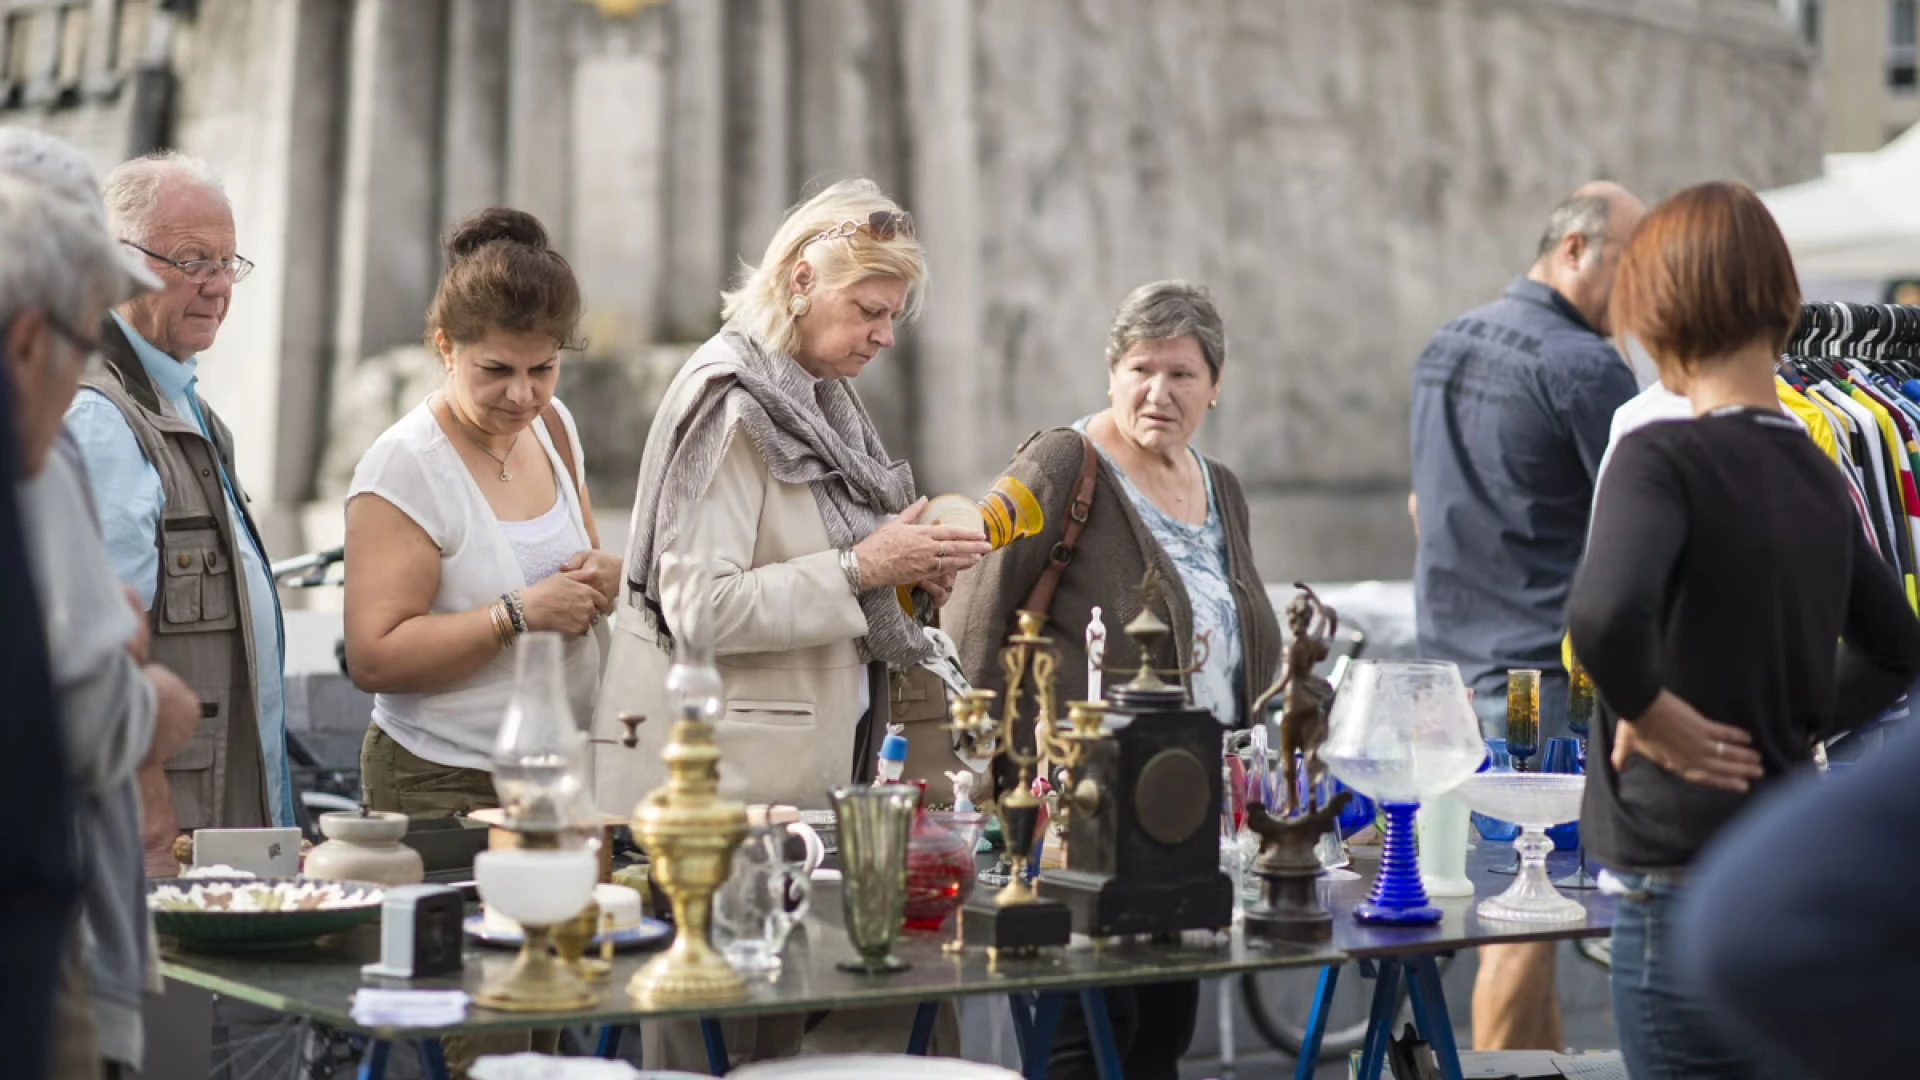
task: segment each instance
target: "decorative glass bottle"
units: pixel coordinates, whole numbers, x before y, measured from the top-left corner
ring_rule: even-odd
[[[930,817],[925,805],[925,780],[913,781],[920,794],[908,846],[905,924],[907,929],[938,930],[950,913],[963,904],[972,893],[975,879],[975,863],[972,842]]]

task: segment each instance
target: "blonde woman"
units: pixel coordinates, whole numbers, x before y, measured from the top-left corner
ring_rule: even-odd
[[[665,395],[643,455],[627,562],[629,580],[618,609],[594,733],[616,739],[619,713],[645,713],[638,752],[614,749],[597,758],[597,792],[604,810],[624,814],[666,778],[660,752],[669,735],[663,684],[683,598],[659,587],[660,556],[695,546],[712,560],[718,577],[710,615],[727,704],[715,730],[724,758],[722,793],[732,799],[826,807],[828,789],[870,772],[886,716],[885,666],[917,663],[932,650],[924,630],[900,608],[894,586],[917,585],[943,604],[956,577],[990,550],[983,534],[915,523],[922,510],[907,463],[888,457],[852,383],[895,339],[895,327],[918,308],[926,267],[910,216],[868,180],[836,183],[790,211],[760,260],[724,298],[725,327],[686,362]],[[832,1018],[809,1035],[809,1044],[903,1049],[911,1010],[875,1010]],[[791,1054],[799,1049],[804,1018],[794,1014],[727,1023],[727,1040],[736,1062]],[[649,1024],[645,1052],[649,1065],[703,1070],[707,1063],[695,1024]],[[935,1046],[958,1050],[936,1030]]]
[[[895,326],[917,308],[926,268],[910,217],[868,180],[838,182],[790,212],[762,259],[724,299],[725,326],[687,361],[667,391],[644,452],[627,561],[629,581],[618,610],[595,734],[618,737],[617,714],[632,711],[664,720],[663,679],[679,614],[658,587],[660,556],[697,538],[718,572],[712,620],[727,706],[715,729],[726,760],[721,790],[727,797],[821,809],[831,786],[852,781],[884,733],[884,664],[915,664],[931,650],[925,633],[898,605],[893,586],[918,585],[943,603],[959,571],[972,567],[989,548],[982,534],[922,524],[909,465],[888,457],[852,384],[895,340]],[[669,727],[663,721],[640,728],[641,750],[604,752],[598,759],[597,788],[604,810],[623,814],[666,777],[660,755]]]

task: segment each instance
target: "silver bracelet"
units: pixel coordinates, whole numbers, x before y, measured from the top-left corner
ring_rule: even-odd
[[[839,561],[841,570],[846,579],[850,589],[855,596],[861,595],[864,590],[857,555],[851,547],[839,550]]]

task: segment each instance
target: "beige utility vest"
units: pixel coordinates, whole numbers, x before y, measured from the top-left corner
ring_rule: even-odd
[[[232,462],[232,435],[211,409],[201,402],[211,441],[191,418],[183,418],[160,395],[120,325],[110,317],[104,321],[99,350],[90,360],[81,385],[102,394],[121,412],[162,481],[165,502],[156,543],[160,562],[151,614],[151,660],[175,672],[201,699],[201,721],[195,734],[166,764],[180,829],[258,827],[272,825],[258,725],[257,677],[250,609],[237,551],[248,538],[236,537],[222,479]],[[240,526],[256,531],[236,476]]]

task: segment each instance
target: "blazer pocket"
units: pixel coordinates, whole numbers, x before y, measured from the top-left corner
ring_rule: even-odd
[[[726,706],[723,722],[770,727],[809,728],[816,726],[817,709],[815,703],[807,701],[783,700],[729,699]]]

